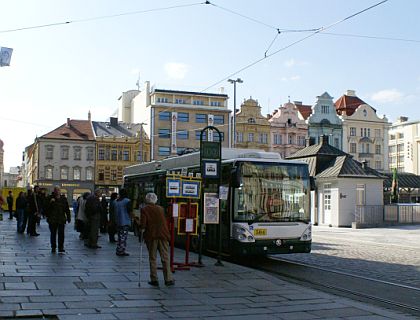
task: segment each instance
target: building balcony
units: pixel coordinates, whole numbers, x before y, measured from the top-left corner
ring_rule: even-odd
[[[373,158],[374,156],[374,154],[372,153],[360,153],[358,154],[359,158]]]

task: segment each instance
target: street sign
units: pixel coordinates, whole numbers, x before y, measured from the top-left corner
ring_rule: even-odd
[[[201,155],[202,159],[215,159],[219,160],[221,158],[220,149],[220,142],[219,142],[202,141],[201,151]]]

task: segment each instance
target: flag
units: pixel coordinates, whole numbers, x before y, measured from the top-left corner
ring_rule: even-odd
[[[4,47],[0,47],[0,67],[6,66],[10,66],[10,62],[13,50],[14,49]]]
[[[391,190],[391,202],[394,203],[398,203],[398,180],[397,169],[395,168],[393,168],[393,172]]]

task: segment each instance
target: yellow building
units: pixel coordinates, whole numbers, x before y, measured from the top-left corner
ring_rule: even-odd
[[[95,182],[95,188],[100,188],[110,192],[116,191],[123,183],[123,171],[125,167],[150,160],[149,144],[149,140],[142,127],[142,124],[137,124],[118,122],[118,118],[110,118],[110,122],[102,122],[92,121],[92,125],[94,130],[96,142]],[[140,132],[144,133],[141,136]]]
[[[270,124],[267,118],[261,115],[261,107],[256,100],[250,98],[242,103],[240,111],[236,113],[235,129],[236,133],[236,139],[235,148],[242,148],[261,149],[266,151],[270,151],[271,142],[270,131]]]
[[[125,115],[130,114],[130,119],[135,122],[140,121],[144,122],[144,127],[150,138],[150,152],[151,160],[158,160],[172,155],[176,155],[192,149],[198,149],[200,146],[200,133],[203,128],[210,125],[216,127],[221,133],[222,147],[229,147],[229,121],[230,111],[227,107],[228,95],[221,93],[206,93],[181,91],[150,88],[149,82],[146,82],[144,90],[139,93],[125,109]],[[216,133],[213,134],[213,141],[218,141],[218,137]],[[203,140],[208,138],[204,135]]]

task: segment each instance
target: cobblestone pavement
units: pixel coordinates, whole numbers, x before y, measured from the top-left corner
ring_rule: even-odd
[[[102,236],[98,241],[102,248],[97,250],[85,248],[70,224],[66,226],[66,254],[51,254],[49,244],[49,233],[47,224],[43,220],[39,229],[40,237],[32,237],[16,233],[16,221],[0,221],[0,318],[56,315],[60,320],[87,319],[234,319],[242,320],[255,319],[349,319],[353,320],[402,319],[415,319],[403,314],[354,301],[297,285],[275,277],[263,272],[225,262],[223,267],[215,266],[215,260],[207,257],[203,258],[204,268],[193,268],[189,271],[176,271],[174,276],[176,280],[175,287],[167,288],[161,284],[161,288],[153,288],[147,285],[149,274],[146,249],[141,265],[138,240],[130,234],[128,244],[129,257],[116,257],[115,252],[115,245],[109,243],[106,236]],[[175,261],[182,262],[185,255],[184,251],[175,249]],[[197,257],[192,253],[189,261],[197,261]],[[141,277],[141,287],[138,286],[139,272]]]
[[[313,245],[311,254],[302,254],[282,255],[282,259],[300,262],[367,277],[420,288],[420,224],[410,226],[403,226],[383,228],[358,229],[344,228],[333,228],[317,226],[313,227]]]

